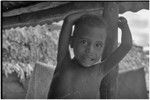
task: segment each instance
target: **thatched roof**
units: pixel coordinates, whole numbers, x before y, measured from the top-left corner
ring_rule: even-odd
[[[20,1],[15,2],[13,1],[3,1],[2,4],[2,23],[3,29],[7,28],[29,26],[34,26],[38,24],[52,23],[53,22],[62,20],[65,17],[69,14],[83,10],[88,9],[101,9],[102,12],[103,10],[103,3],[105,2],[94,1],[96,2],[74,2],[68,1],[64,2],[58,1]],[[134,2],[116,2],[118,5],[119,9],[119,13],[123,13],[127,11],[137,12],[138,11],[142,9],[149,9],[149,2],[147,1],[136,2],[138,1]]]

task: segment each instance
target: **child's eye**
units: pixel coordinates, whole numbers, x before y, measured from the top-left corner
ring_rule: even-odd
[[[102,47],[102,43],[96,43],[96,46],[97,48]]]
[[[80,43],[84,45],[88,44],[87,43],[87,41],[85,40],[81,40]]]

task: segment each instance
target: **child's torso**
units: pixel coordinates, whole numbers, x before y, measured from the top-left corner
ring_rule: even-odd
[[[99,68],[97,68],[101,66],[95,66],[88,68],[83,67],[80,65],[75,61],[72,61],[68,62],[63,62],[61,68],[62,70],[57,71],[54,75],[54,79],[52,80],[56,81],[51,85],[53,88],[53,86],[55,87],[54,94],[56,94],[56,97],[54,98],[70,98],[74,99],[77,98],[90,99],[99,98],[100,96],[100,92],[99,92],[101,80],[102,80],[102,76],[100,75]],[[55,82],[55,85],[52,85],[54,84]]]

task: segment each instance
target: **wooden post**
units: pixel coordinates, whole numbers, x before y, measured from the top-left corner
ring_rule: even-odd
[[[104,5],[104,13],[103,15],[108,24],[107,35],[108,33],[106,41],[106,46],[104,50],[104,52],[102,58],[103,59],[107,58],[117,46],[118,42],[118,26],[117,26],[119,10],[117,3],[113,2],[105,2]],[[105,99],[108,98],[115,99],[117,95],[117,84],[118,68],[118,64],[102,81],[100,89],[101,94],[101,98]]]

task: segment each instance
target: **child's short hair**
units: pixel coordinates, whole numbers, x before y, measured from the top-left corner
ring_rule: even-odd
[[[75,27],[74,32],[80,28],[81,26],[85,26],[96,27],[101,27],[106,28],[107,26],[107,24],[105,20],[103,20],[105,19],[99,16],[90,14],[85,14],[87,15],[84,15],[78,19],[75,23]]]

